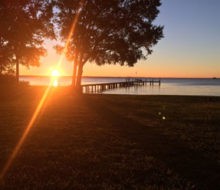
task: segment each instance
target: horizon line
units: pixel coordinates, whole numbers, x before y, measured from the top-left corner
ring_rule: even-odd
[[[194,79],[192,78],[199,79],[211,79],[216,78],[214,79],[219,79],[220,77],[186,77],[182,76],[178,77],[161,77],[157,76],[158,77],[146,76],[81,76],[84,78],[93,78],[91,77],[98,78],[171,78],[175,79],[176,78],[176,79],[180,78],[187,79]],[[18,77],[52,77],[49,75],[21,75]],[[57,78],[62,77],[73,77],[70,75],[63,75],[61,76],[60,76]]]

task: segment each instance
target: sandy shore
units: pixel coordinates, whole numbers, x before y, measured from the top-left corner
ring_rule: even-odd
[[[220,189],[220,97],[161,96],[135,96],[113,95],[84,95],[80,97],[73,96],[67,88],[54,88],[50,92],[40,113],[37,118],[16,158],[0,184],[0,189],[156,189]],[[0,168],[3,168],[24,131],[45,89],[40,87],[23,87],[19,89],[0,89]]]

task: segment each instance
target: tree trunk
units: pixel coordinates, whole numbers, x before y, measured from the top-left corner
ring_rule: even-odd
[[[77,66],[77,62],[78,57],[77,53],[74,59],[73,68],[72,84],[73,89],[75,89],[76,85],[76,80]]]
[[[18,84],[19,82],[19,62],[17,58],[16,60],[16,80]]]
[[[3,65],[2,64],[4,63],[0,63],[0,75],[2,75],[3,69]]]
[[[81,81],[83,69],[83,65],[81,61],[78,66],[77,80],[76,83],[76,92],[80,94],[82,93]]]

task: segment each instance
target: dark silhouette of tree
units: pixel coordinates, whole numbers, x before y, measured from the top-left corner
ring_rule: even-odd
[[[148,55],[152,53],[152,48],[163,36],[163,27],[154,25],[153,23],[159,12],[158,8],[161,4],[159,0],[84,0],[55,0],[57,9],[57,23],[60,28],[60,35],[63,42],[66,40],[74,19],[78,13],[80,14],[75,30],[72,35],[70,43],[66,52],[66,56],[69,60],[74,61],[74,65],[73,78],[75,78],[75,74],[77,71],[77,80],[73,79],[73,86],[78,89],[80,89],[81,78],[84,64],[88,62],[94,62],[99,65],[107,64],[116,64],[132,66],[140,59],[146,59]],[[81,9],[78,8],[80,3],[83,4]],[[57,50],[61,50],[61,46],[57,46]]]
[[[10,49],[8,45],[8,44],[3,41],[0,41],[0,75],[4,74],[2,73],[8,73],[6,74],[13,73],[13,69],[12,71],[13,65],[11,63],[10,58],[12,57],[10,53]],[[2,39],[1,36],[0,38]]]
[[[18,82],[19,76],[19,65],[21,64],[28,67],[31,66],[40,66],[40,57],[46,55],[46,50],[43,46],[43,42],[45,37],[54,38],[53,25],[51,21],[53,14],[52,6],[50,0],[1,0],[0,3],[0,73],[7,71],[8,69],[12,69],[16,64],[16,77]]]

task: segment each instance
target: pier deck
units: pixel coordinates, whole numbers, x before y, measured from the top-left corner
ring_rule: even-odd
[[[81,85],[82,87],[83,93],[102,93],[104,91],[119,88],[123,88],[135,86],[146,85],[148,84],[152,86],[152,85],[156,84],[160,86],[161,85],[161,81],[160,80],[144,79],[136,79],[132,80],[127,80],[123,82],[104,83],[89,84],[85,84]]]

